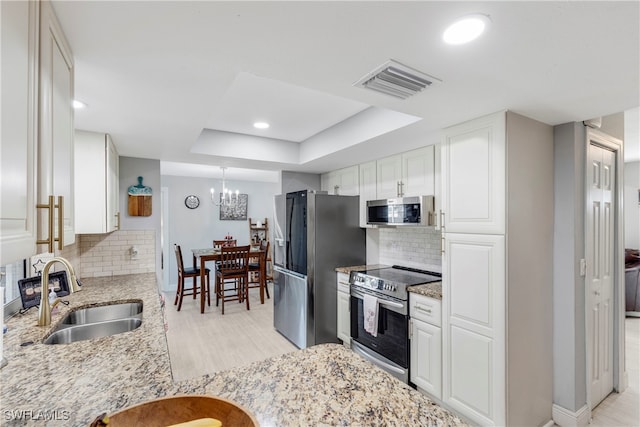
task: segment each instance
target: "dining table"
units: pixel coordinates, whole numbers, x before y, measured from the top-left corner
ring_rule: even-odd
[[[205,284],[206,274],[205,266],[206,262],[217,261],[221,261],[221,249],[219,248],[207,247],[209,248],[191,249],[193,256],[193,265],[195,268],[199,260],[200,276],[201,284]],[[265,251],[258,246],[251,246],[250,251],[250,257],[253,258],[254,256],[259,259],[260,279],[262,283],[260,287],[260,295],[261,303],[264,303],[264,290],[266,286],[266,264],[263,260],[264,257],[260,256]],[[205,305],[205,292],[200,292],[200,297],[201,313],[204,313]]]

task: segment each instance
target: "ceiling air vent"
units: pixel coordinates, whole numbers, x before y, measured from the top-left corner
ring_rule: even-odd
[[[381,93],[399,98],[405,99],[424,90],[435,82],[439,82],[440,80],[397,62],[393,60],[389,60],[357,81],[353,85],[373,90]]]

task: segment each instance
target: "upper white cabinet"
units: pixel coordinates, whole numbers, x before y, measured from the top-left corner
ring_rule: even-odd
[[[441,219],[448,232],[502,234],[505,230],[505,117],[503,113],[486,117],[445,129],[441,147],[442,208]]]
[[[0,154],[2,177],[0,181],[0,265],[4,265],[20,259],[28,258],[36,252],[36,173],[37,167],[36,158],[38,75],[37,47],[38,27],[38,4],[34,2],[11,2],[1,1],[0,5],[1,27],[1,89],[2,96]]]
[[[330,172],[322,175],[321,178],[321,186],[322,190],[326,191],[330,194],[341,195],[359,195],[359,181],[358,166],[356,165],[350,167]]]
[[[119,157],[110,135],[99,133],[83,131],[76,131],[74,144],[75,158],[75,206],[76,234],[90,234],[107,233],[117,230],[119,226],[118,192],[119,188]]]
[[[553,275],[553,130],[550,126],[510,112],[500,112],[445,129],[441,145],[442,157],[441,167],[443,227],[443,304],[442,308],[443,368],[442,401],[478,425],[542,425],[549,422],[553,403],[553,359],[549,350],[553,345],[552,313]]]
[[[376,181],[376,161],[369,162],[359,165],[359,184],[360,206],[360,227],[368,227],[366,215],[367,211],[366,202],[369,200],[374,200],[377,198]]]
[[[434,186],[435,150],[433,145],[410,151],[397,155],[381,159],[377,161],[377,199],[392,198],[409,196],[434,195]]]
[[[40,30],[39,63],[40,71],[38,165],[38,204],[43,205],[47,204],[50,196],[55,196],[56,209],[41,209],[38,218],[38,239],[47,239],[52,237],[60,242],[62,238],[65,246],[75,242],[74,217],[74,168],[73,159],[74,116],[72,104],[74,91],[74,69],[72,52],[49,1],[42,1],[40,5]],[[55,219],[55,230],[51,230],[46,216],[53,214]]]
[[[376,185],[377,191],[376,199],[381,199],[401,197],[402,164],[402,155],[397,155],[377,160]]]

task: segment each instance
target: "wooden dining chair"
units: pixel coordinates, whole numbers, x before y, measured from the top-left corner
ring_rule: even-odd
[[[224,305],[225,301],[237,301],[241,302],[246,301],[246,309],[250,309],[247,284],[248,276],[248,262],[250,250],[250,245],[244,246],[223,246],[221,249],[220,263],[216,271],[215,289],[216,297],[216,306],[222,301],[222,314],[224,314]],[[232,283],[233,288],[226,288]]]
[[[178,270],[178,282],[176,296],[173,304],[178,306],[177,310],[180,311],[184,295],[185,296],[193,295],[194,300],[201,290],[202,291],[206,292],[208,304],[210,306],[210,271],[207,267],[205,270],[206,280],[206,284],[200,284],[202,289],[199,290],[197,284],[197,280],[200,276],[200,268],[196,267],[188,268],[184,267],[180,245],[175,244],[174,247]],[[193,278],[193,287],[190,289],[185,289],[185,278]]]
[[[235,239],[226,239],[222,240],[213,240],[213,246],[215,249],[219,249],[223,247],[230,247],[237,246],[237,240]]]
[[[266,264],[270,243],[264,239],[259,246],[261,251],[255,261],[249,263],[249,275],[248,288],[260,288],[261,304],[264,304],[264,293],[266,292],[267,298],[270,298],[266,278]]]

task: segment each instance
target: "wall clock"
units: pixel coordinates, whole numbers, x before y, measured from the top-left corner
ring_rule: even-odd
[[[198,197],[194,195],[190,195],[185,198],[185,205],[190,209],[195,209],[199,206],[200,202]]]

